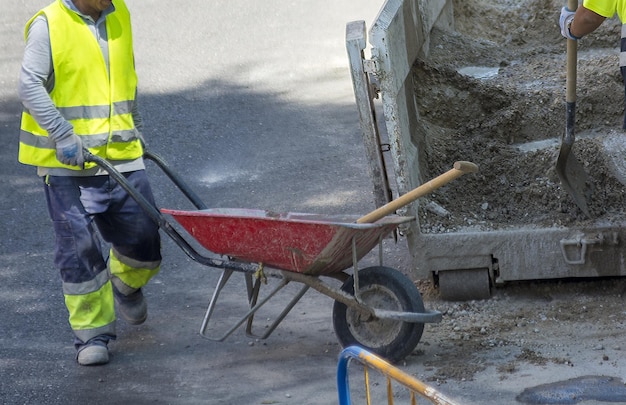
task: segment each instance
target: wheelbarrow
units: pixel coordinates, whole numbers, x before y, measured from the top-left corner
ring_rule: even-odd
[[[96,163],[113,177],[160,227],[190,258],[203,265],[222,270],[201,325],[200,335],[211,340],[223,341],[245,322],[247,335],[264,339],[270,336],[310,287],[334,300],[332,319],[336,336],[343,347],[359,345],[392,362],[400,361],[413,351],[422,336],[424,324],[438,322],[443,318],[439,311],[425,309],[420,293],[413,282],[400,271],[383,265],[382,240],[402,224],[414,220],[414,217],[391,214],[395,210],[463,174],[478,170],[471,162],[456,162],[453,169],[363,217],[351,215],[324,215],[297,213],[278,213],[265,210],[215,208],[210,210],[159,155],[146,151],[143,157],[156,163],[198,210],[190,211],[155,208],[107,161],[85,150],[86,161]],[[221,292],[234,272],[244,273],[249,310],[229,329],[220,336],[209,336],[208,329]],[[254,314],[290,282],[301,283],[301,288],[261,336],[253,332]],[[379,265],[360,269],[359,261],[373,249],[379,245]],[[260,298],[259,291],[269,275],[281,280],[272,291]],[[181,233],[169,220],[170,216],[186,231]],[[194,247],[194,239],[206,252]]]

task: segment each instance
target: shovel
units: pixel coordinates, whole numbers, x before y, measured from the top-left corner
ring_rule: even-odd
[[[463,161],[456,161],[452,169],[425,183],[396,199],[359,218],[356,223],[373,223],[382,218],[394,212],[398,209],[435,190],[455,179],[467,173],[473,173],[478,171],[478,166],[471,162]]]
[[[571,195],[577,205],[588,218],[590,216],[586,198],[591,195],[592,191],[588,177],[583,167],[574,154],[571,149],[575,140],[574,129],[575,124],[576,92],[577,42],[574,40],[567,39],[567,64],[566,87],[566,128],[557,161],[556,168],[557,173],[565,190]],[[571,10],[576,10],[578,6],[578,0],[568,0],[568,8]]]

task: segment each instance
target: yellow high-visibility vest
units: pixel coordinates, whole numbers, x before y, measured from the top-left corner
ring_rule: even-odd
[[[133,120],[132,109],[136,94],[137,80],[134,63],[130,14],[123,0],[115,0],[115,11],[106,17],[106,28],[108,37],[109,63],[108,71],[98,42],[80,16],[66,7],[61,0],[57,0],[39,12],[26,24],[25,36],[30,25],[38,15],[45,14],[48,22],[55,80],[55,86],[49,95],[62,116],[72,124],[75,134],[80,136],[84,146],[94,154],[109,160],[129,160],[141,157],[143,152]],[[28,111],[23,111],[22,116],[19,154],[18,158],[21,163],[42,167],[60,167],[80,170],[80,167],[64,165],[57,160],[54,142],[48,136],[47,131],[40,126]]]

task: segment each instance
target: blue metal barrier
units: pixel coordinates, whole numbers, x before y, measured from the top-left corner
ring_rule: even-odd
[[[337,383],[338,389],[339,405],[351,405],[351,400],[349,380],[348,367],[350,360],[357,360],[365,367],[365,383],[367,404],[370,405],[370,392],[368,368],[376,369],[387,378],[387,393],[388,403],[392,405],[393,401],[392,380],[400,384],[409,389],[410,393],[411,404],[416,404],[416,394],[428,400],[432,403],[438,405],[458,405],[432,387],[416,379],[372,353],[362,348],[355,346],[349,346],[342,351],[339,357],[337,369]]]

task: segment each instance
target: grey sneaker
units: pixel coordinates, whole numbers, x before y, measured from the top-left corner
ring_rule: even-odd
[[[147,318],[147,303],[140,288],[129,295],[123,295],[113,284],[113,289],[115,301],[116,302],[119,315],[132,325],[138,325],[144,323]]]
[[[77,356],[77,360],[79,364],[84,366],[99,365],[105,364],[109,362],[109,354],[108,349],[106,345],[96,344],[91,344],[83,347],[79,351]]]

